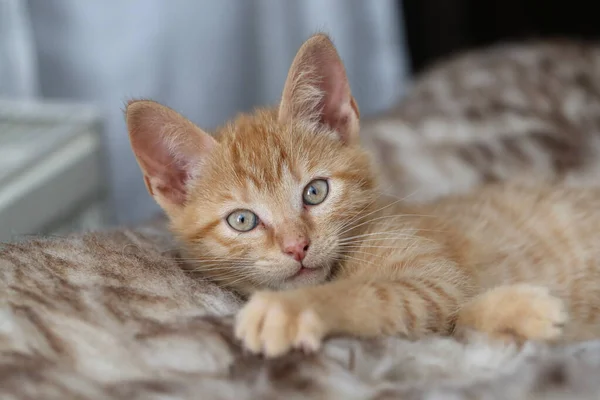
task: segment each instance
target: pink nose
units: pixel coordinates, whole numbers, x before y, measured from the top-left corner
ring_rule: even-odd
[[[297,261],[301,261],[304,259],[309,248],[309,241],[305,237],[301,239],[297,239],[288,243],[284,244],[283,250],[286,254],[291,256]]]

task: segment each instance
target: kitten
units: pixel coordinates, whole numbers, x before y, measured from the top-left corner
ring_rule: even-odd
[[[296,347],[315,351],[327,335],[346,334],[369,337],[399,333],[410,337],[481,331],[499,339],[557,341],[595,336],[599,333],[600,277],[598,233],[600,226],[600,191],[570,188],[530,188],[513,185],[486,187],[475,193],[412,208],[402,202],[380,198],[375,173],[369,157],[359,144],[359,111],[351,93],[343,65],[330,39],[320,34],[309,39],[299,50],[290,69],[279,107],[240,116],[223,127],[213,137],[171,109],[149,100],[131,101],[125,111],[131,142],[149,191],[170,218],[171,227],[209,278],[250,297],[236,318],[236,334],[248,349],[274,358]]]
[[[390,111],[362,122],[361,137],[365,144],[381,161],[382,187],[389,192],[416,202],[434,199],[450,193],[466,192],[482,184],[517,178],[523,181],[565,181],[570,185],[596,185],[600,167],[600,48],[597,43],[562,41],[503,44],[469,52],[438,63],[420,76],[405,97]]]

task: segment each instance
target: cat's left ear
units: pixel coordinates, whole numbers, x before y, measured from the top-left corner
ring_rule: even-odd
[[[149,192],[163,209],[168,213],[175,212],[183,207],[188,197],[191,180],[199,176],[206,160],[217,145],[214,139],[180,114],[171,109],[156,102],[147,100],[138,100],[129,102],[126,109],[126,120],[133,151],[144,175],[144,180]]]
[[[293,119],[303,120],[310,123],[324,124],[336,131],[343,143],[357,143],[359,128],[359,111],[355,100],[352,95],[344,66],[331,40],[325,34],[317,34],[308,39],[300,48],[290,68],[284,88],[279,110],[279,120],[284,123],[288,122]]]

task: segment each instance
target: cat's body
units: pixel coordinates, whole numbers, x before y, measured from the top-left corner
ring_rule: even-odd
[[[555,41],[503,44],[466,53],[441,62],[419,76],[405,96],[388,112],[362,122],[361,137],[365,144],[381,162],[382,187],[387,192],[416,201],[431,200],[445,195],[467,192],[483,184],[518,178],[522,181],[563,181],[572,186],[596,185],[600,171],[600,48],[597,42]]]
[[[547,288],[552,293],[563,300],[571,318],[560,340],[580,340],[600,337],[600,216],[597,210],[600,205],[600,190],[560,187],[545,188],[515,185],[491,185],[468,195],[446,197],[432,204],[412,207],[391,203],[378,212],[361,219],[360,223],[371,221],[365,231],[361,231],[348,249],[351,259],[346,261],[339,277],[353,279],[360,277],[385,283],[398,279],[405,286],[395,294],[388,286],[367,315],[375,317],[380,309],[385,314],[390,302],[403,305],[397,315],[420,315],[412,322],[422,328],[417,337],[429,330],[447,333],[452,324],[445,325],[439,315],[451,316],[455,310],[471,327],[489,331],[498,327],[488,326],[505,311],[511,312],[511,302],[521,301],[529,296],[528,290],[512,286],[501,304],[493,304],[481,314],[472,315],[469,310],[462,309],[467,299],[479,294],[489,294],[488,290],[502,286],[526,284]],[[428,311],[422,310],[418,300],[419,294],[428,300]],[[509,332],[519,336],[518,327]],[[407,295],[412,301],[402,302]],[[531,310],[519,309],[520,314]],[[565,318],[557,313],[556,318]]]
[[[359,141],[359,112],[335,48],[326,36],[317,35],[304,44],[293,62],[279,107],[240,116],[211,136],[174,111],[151,101],[132,101],[127,107],[127,121],[132,145],[149,191],[170,217],[172,229],[181,238],[196,269],[223,285],[251,296],[236,320],[236,334],[251,351],[277,357],[293,348],[317,349],[326,335],[338,333],[370,337],[401,333],[416,338],[431,333],[461,333],[473,329],[504,339],[521,341],[530,339],[554,341],[585,338],[599,334],[597,312],[600,302],[596,285],[599,273],[596,227],[600,227],[599,199],[597,190],[508,185],[483,188],[470,194],[411,210],[402,205],[402,199],[381,209],[376,174]]]

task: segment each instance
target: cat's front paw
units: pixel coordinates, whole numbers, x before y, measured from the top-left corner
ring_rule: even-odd
[[[235,327],[235,336],[242,341],[244,346],[253,353],[262,353],[268,357],[276,357],[286,353],[292,349],[301,349],[310,352],[318,350],[326,331],[324,323],[315,310],[307,306],[307,299],[293,292],[258,292],[252,296],[249,301],[236,316]]]
[[[544,341],[554,341],[561,337],[569,317],[564,303],[560,298],[553,296],[547,288],[539,286],[524,284],[516,284],[494,288],[474,298],[460,310],[457,325],[457,330],[471,329],[485,333],[496,339],[521,342],[529,340]]]

